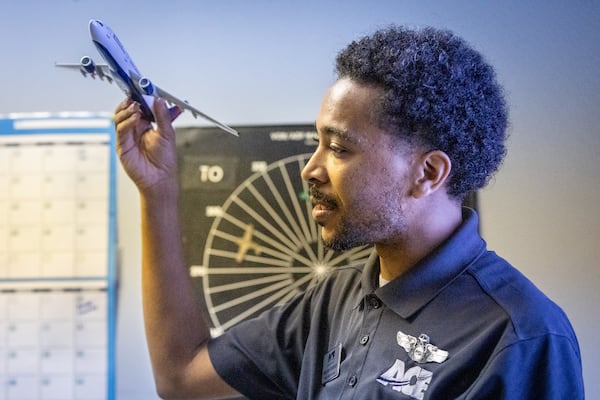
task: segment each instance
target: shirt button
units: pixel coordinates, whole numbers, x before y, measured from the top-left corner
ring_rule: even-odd
[[[354,375],[348,379],[348,384],[350,387],[354,387],[356,384],[358,380],[358,378]]]
[[[369,304],[375,309],[379,308],[381,305],[381,304],[378,298],[374,296],[371,296],[369,299]]]
[[[368,343],[369,339],[369,335],[365,335],[361,337],[359,342],[360,342],[361,345],[366,345]]]

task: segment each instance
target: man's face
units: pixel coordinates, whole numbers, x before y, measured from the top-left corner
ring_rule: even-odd
[[[348,79],[341,79],[330,88],[324,97],[316,123],[319,145],[302,172],[303,179],[309,182],[311,199],[313,203],[313,217],[322,227],[322,237],[326,245],[336,250],[345,250],[362,244],[391,243],[401,240],[406,231],[407,217],[407,200],[410,196],[411,157],[394,138],[376,125],[371,115],[382,93],[381,89],[356,83]]]

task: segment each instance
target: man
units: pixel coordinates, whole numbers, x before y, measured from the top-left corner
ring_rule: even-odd
[[[376,251],[364,267],[343,267],[332,272],[324,281],[282,306],[278,306],[259,317],[238,325],[212,340],[192,290],[180,240],[177,203],[178,193],[174,131],[163,101],[155,102],[156,129],[141,119],[139,105],[127,100],[115,110],[119,158],[141,193],[143,249],[142,283],[146,331],[158,392],[168,398],[223,398],[242,394],[254,399],[582,399],[583,391],[580,354],[576,337],[565,314],[512,266],[488,249],[479,234],[476,212],[460,207],[465,194],[483,187],[504,160],[507,110],[493,71],[476,51],[450,32],[428,28],[415,31],[392,27],[350,44],[337,58],[338,79],[325,94],[317,119],[318,147],[301,174],[309,184],[314,218],[321,225],[323,241],[330,247],[339,250],[372,243]]]

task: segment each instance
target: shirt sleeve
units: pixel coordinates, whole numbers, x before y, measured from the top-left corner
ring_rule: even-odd
[[[257,317],[235,325],[220,336],[211,340],[208,345],[209,354],[216,371],[229,385],[248,398],[265,400],[274,399],[295,399],[297,391],[304,347],[309,330],[310,318],[310,296],[312,292],[310,289],[282,306],[276,306]]]
[[[547,334],[526,340],[519,341],[503,349],[490,359],[486,366],[467,394],[466,399],[561,399],[584,400],[584,392],[581,361],[578,345],[572,343],[572,338],[554,334]]]

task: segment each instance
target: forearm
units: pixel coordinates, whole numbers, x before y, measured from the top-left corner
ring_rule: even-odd
[[[144,316],[147,339],[157,385],[159,388],[162,381],[173,382],[182,379],[197,353],[209,338],[209,330],[202,317],[201,311],[192,288],[181,240],[178,206],[178,192],[175,183],[173,186],[151,194],[143,194],[141,198],[142,228],[142,285]]]
[[[219,376],[213,367],[206,345],[210,336],[195,294],[192,287],[182,245],[178,209],[179,191],[177,180],[177,164],[175,134],[165,102],[159,99],[154,102],[155,128],[142,118],[139,105],[128,98],[118,106],[115,113],[115,125],[118,138],[117,150],[124,169],[137,186],[141,196],[142,244],[142,285],[143,307],[146,335],[158,393],[163,398],[223,398],[237,394]]]

